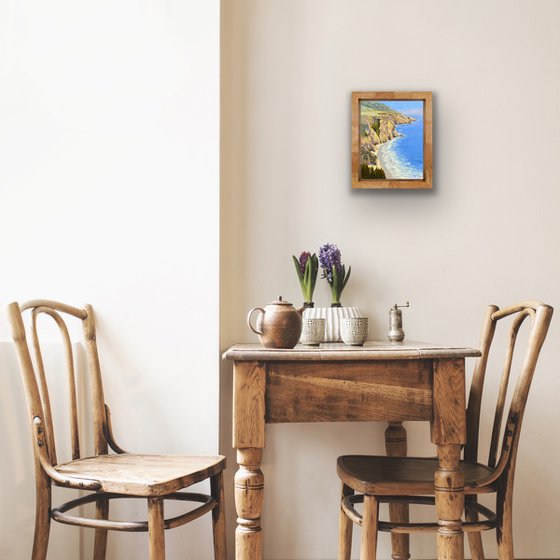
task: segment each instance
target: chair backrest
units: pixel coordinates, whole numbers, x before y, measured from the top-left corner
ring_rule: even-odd
[[[93,434],[96,455],[108,453],[107,428],[107,414],[105,408],[102,382],[97,349],[94,317],[92,307],[87,304],[83,310],[54,301],[44,300],[34,300],[21,305],[13,303],[8,306],[8,314],[13,339],[15,343],[23,379],[32,431],[33,443],[36,461],[39,461],[40,451],[38,447],[45,446],[49,463],[52,467],[58,463],[50,397],[38,329],[38,317],[45,316],[52,318],[58,327],[62,339],[66,364],[72,457],[73,460],[80,458],[82,453],[78,425],[78,402],[76,386],[76,371],[73,347],[65,319],[73,317],[81,322],[84,338],[87,360],[87,368],[92,400]],[[24,321],[24,311],[30,314],[30,327],[31,349],[28,343]]]
[[[553,308],[540,302],[525,302],[502,309],[492,305],[488,307],[483,326],[480,347],[481,355],[474,369],[467,411],[467,441],[464,454],[466,460],[477,461],[478,455],[479,431],[481,407],[484,383],[493,341],[499,321],[509,322],[509,329],[507,333],[505,354],[495,410],[487,465],[494,469],[494,481],[514,466],[524,412],[531,383],[541,348],[545,340],[553,312]],[[526,320],[530,322],[526,348],[522,355],[514,357],[520,327]],[[515,388],[512,394],[508,413],[503,432],[502,427],[508,391],[508,385],[517,377]],[[517,376],[512,375],[512,365],[518,368]]]

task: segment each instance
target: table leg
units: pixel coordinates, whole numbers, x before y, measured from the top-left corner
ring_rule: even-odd
[[[238,516],[235,540],[235,560],[262,560],[262,540],[261,519],[264,489],[264,477],[260,468],[265,440],[265,382],[266,372],[263,365],[255,362],[235,362],[234,370],[233,445],[237,450],[238,469],[234,478],[234,497]]]
[[[260,466],[262,459],[262,448],[246,448],[237,450],[237,460],[239,467],[234,479],[235,489],[235,501],[238,518],[235,539],[236,560],[262,560],[262,536],[260,519],[262,510],[264,487],[264,478]]]
[[[435,497],[439,528],[437,534],[438,560],[464,560],[464,539],[461,519],[464,508],[464,475],[459,465],[461,446],[456,444],[448,444],[446,445],[438,445],[439,468],[435,475]]]
[[[385,443],[387,456],[407,456],[407,434],[402,422],[390,422],[385,432]],[[409,547],[409,534],[391,534],[392,550],[392,560],[406,560],[410,558]],[[409,508],[407,504],[389,504],[389,514],[391,522],[409,522]]]
[[[458,360],[435,360],[434,365],[434,417],[432,423],[431,439],[437,446],[439,463],[439,467],[435,474],[435,500],[439,526],[437,536],[438,560],[464,560],[464,539],[461,520],[464,508],[464,475],[460,465],[461,446],[466,440],[465,390],[464,359]]]

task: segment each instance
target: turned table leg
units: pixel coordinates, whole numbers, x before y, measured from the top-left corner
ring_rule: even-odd
[[[385,444],[387,456],[407,456],[407,434],[402,422],[390,422],[385,432]],[[392,550],[392,560],[406,560],[410,558],[409,549],[409,534],[391,534]],[[389,514],[391,522],[409,522],[409,508],[407,504],[389,504]]]
[[[265,440],[265,369],[263,365],[255,362],[235,362],[234,367],[233,445],[237,450],[238,469],[234,478],[234,493],[237,516],[237,525],[235,537],[235,560],[262,560],[262,539],[261,519],[264,490],[264,477],[260,468]]]
[[[462,560],[464,556],[463,535],[461,518],[464,508],[464,475],[459,465],[461,445],[438,445],[439,468],[435,475],[435,497],[439,528],[437,534],[438,560]]]
[[[239,468],[235,476],[235,501],[238,518],[235,538],[236,560],[262,560],[262,543],[261,520],[264,485],[264,478],[260,466],[262,458],[262,449],[257,448],[237,449],[237,460]]]
[[[464,560],[464,537],[462,529],[462,516],[465,502],[464,491],[464,475],[460,465],[461,444],[465,443],[466,433],[464,360],[434,361],[434,415],[431,434],[432,441],[437,445],[439,466],[435,474],[435,501],[439,527],[437,533],[438,560]]]

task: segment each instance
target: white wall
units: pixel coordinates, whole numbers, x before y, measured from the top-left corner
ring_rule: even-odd
[[[405,331],[410,338],[476,346],[485,304],[506,305],[520,299],[538,298],[558,307],[560,232],[559,226],[560,186],[557,168],[560,149],[560,3],[550,0],[499,2],[482,0],[466,3],[431,0],[418,1],[332,0],[230,0],[222,5],[222,348],[234,342],[255,340],[245,325],[246,311],[280,295],[300,304],[301,296],[290,256],[306,249],[315,250],[326,241],[337,243],[354,272],[343,296],[343,303],[360,306],[372,321],[371,336],[385,338],[390,305],[410,300],[412,307],[404,312]],[[383,452],[383,426],[374,424],[269,426],[263,470],[268,483],[264,511],[266,559],[332,559],[336,556],[338,480],[335,473],[336,455],[347,452]],[[434,189],[430,192],[353,192],[350,187],[350,95],[351,91],[426,90],[434,92]],[[516,553],[521,558],[559,557],[560,538],[557,528],[560,498],[559,449],[557,443],[559,378],[554,353],[559,333],[556,316],[533,387],[518,463],[515,510]],[[426,426],[408,423],[410,453],[433,453]],[[433,537],[414,537],[412,550],[415,557],[434,558]],[[224,403],[230,398],[230,364],[222,368]],[[329,304],[329,292],[323,281],[318,284],[315,300],[320,305]],[[223,406],[222,437],[224,448],[229,442],[228,410]],[[388,537],[381,536],[380,558],[389,558]],[[496,557],[492,533],[488,537],[488,558]]]
[[[10,301],[41,297],[59,299],[75,305],[91,302],[97,311],[99,342],[106,387],[106,398],[112,409],[116,433],[125,448],[139,451],[216,453],[218,446],[218,377],[219,96],[219,1],[133,0],[87,3],[59,0],[48,2],[0,2],[0,239],[0,309]],[[13,404],[23,400],[11,347],[2,346],[0,404],[3,425],[1,446],[0,554],[1,558],[28,558],[31,545],[33,509],[32,475],[28,429],[14,423],[22,417]],[[170,557],[211,558],[210,522],[206,519],[168,533],[167,545]],[[146,536],[111,534],[109,558],[138,558],[146,556]],[[52,558],[77,558],[73,528],[54,526]],[[3,311],[0,317],[0,339],[10,337]],[[15,495],[14,484],[23,492],[17,501],[3,498]],[[10,470],[17,465],[15,482]]]

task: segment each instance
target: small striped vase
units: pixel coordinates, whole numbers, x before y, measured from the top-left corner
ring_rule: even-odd
[[[362,317],[358,307],[318,307],[316,308],[306,308],[303,313],[303,318],[322,318],[326,319],[324,342],[342,342],[341,331],[341,325],[342,319],[352,317]]]

